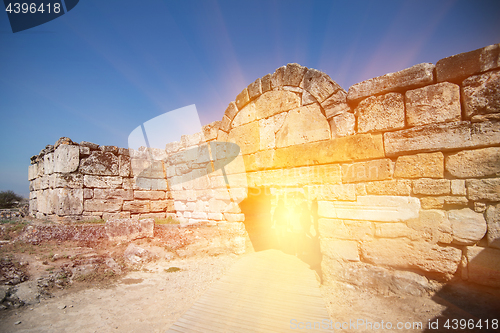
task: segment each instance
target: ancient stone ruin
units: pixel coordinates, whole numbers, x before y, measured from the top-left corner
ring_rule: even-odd
[[[271,217],[280,198],[291,213],[300,203],[306,203],[313,221],[310,238],[316,239],[322,256],[321,267],[325,284],[334,279],[381,290],[394,288],[394,281],[411,281],[416,293],[429,287],[428,278],[446,281],[455,278],[494,287],[500,286],[500,44],[439,60],[436,64],[425,63],[356,84],[346,92],[325,73],[290,63],[253,82],[230,103],[221,120],[204,126],[202,132],[182,137],[180,141],[168,143],[164,149],[146,149],[132,150],[83,142],[78,145],[65,137],[33,157],[29,168],[30,190],[30,212],[33,216],[61,221],[120,218],[174,218],[183,223],[200,223],[245,225],[254,246],[272,247],[265,236],[277,229]]]

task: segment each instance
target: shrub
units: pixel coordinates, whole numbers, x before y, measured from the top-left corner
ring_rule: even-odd
[[[0,194],[0,208],[3,209],[12,208],[16,206],[16,204],[17,204],[23,200],[23,197],[14,193],[13,191],[9,190],[7,191],[1,191]]]

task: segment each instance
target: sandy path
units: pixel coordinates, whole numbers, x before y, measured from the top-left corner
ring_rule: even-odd
[[[163,332],[176,321],[179,316],[192,305],[196,299],[235,262],[236,256],[220,256],[216,257],[194,258],[154,263],[146,266],[147,272],[143,270],[129,273],[113,287],[102,289],[94,288],[77,291],[67,290],[62,292],[54,298],[43,300],[36,306],[6,311],[0,317],[0,332],[9,332],[136,332],[140,333],[151,332]],[[170,273],[164,271],[172,266],[181,268],[181,271]],[[16,325],[18,321],[22,322]]]

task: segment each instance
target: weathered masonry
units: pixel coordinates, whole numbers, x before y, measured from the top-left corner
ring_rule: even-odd
[[[38,217],[60,219],[79,219],[121,217],[159,217],[174,216],[183,222],[240,223],[246,221],[239,204],[258,189],[269,191],[271,213],[279,199],[284,199],[289,211],[301,199],[310,207],[317,204],[318,228],[325,282],[337,279],[351,283],[379,288],[393,288],[379,281],[411,281],[425,289],[428,277],[446,280],[456,277],[494,287],[500,286],[500,44],[439,60],[436,65],[425,63],[356,84],[347,92],[324,73],[295,64],[288,64],[250,84],[230,103],[221,120],[205,126],[202,132],[168,144],[164,150],[136,151],[63,139],[34,156],[29,170],[31,214]],[[237,157],[222,168],[215,164],[234,153]]]

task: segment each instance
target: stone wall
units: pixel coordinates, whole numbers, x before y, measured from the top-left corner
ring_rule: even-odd
[[[183,222],[242,222],[246,219],[238,204],[251,194],[248,189],[264,187],[271,192],[273,211],[278,197],[287,200],[287,194],[300,193],[310,207],[317,201],[319,219],[318,223],[323,275],[326,284],[335,279],[358,285],[389,289],[382,281],[416,281],[425,288],[427,278],[448,280],[454,277],[500,288],[500,44],[439,60],[435,65],[427,63],[355,84],[347,92],[324,73],[295,64],[288,64],[250,84],[228,106],[221,121],[204,126],[202,133],[183,137],[181,141],[167,144],[165,151],[147,151],[126,154],[122,149],[81,145],[56,145],[33,159],[30,169],[32,213],[40,215],[108,217],[112,214],[139,216],[173,214]],[[100,161],[106,156],[114,161],[100,169]],[[290,199],[286,204],[292,210],[295,202]]]

